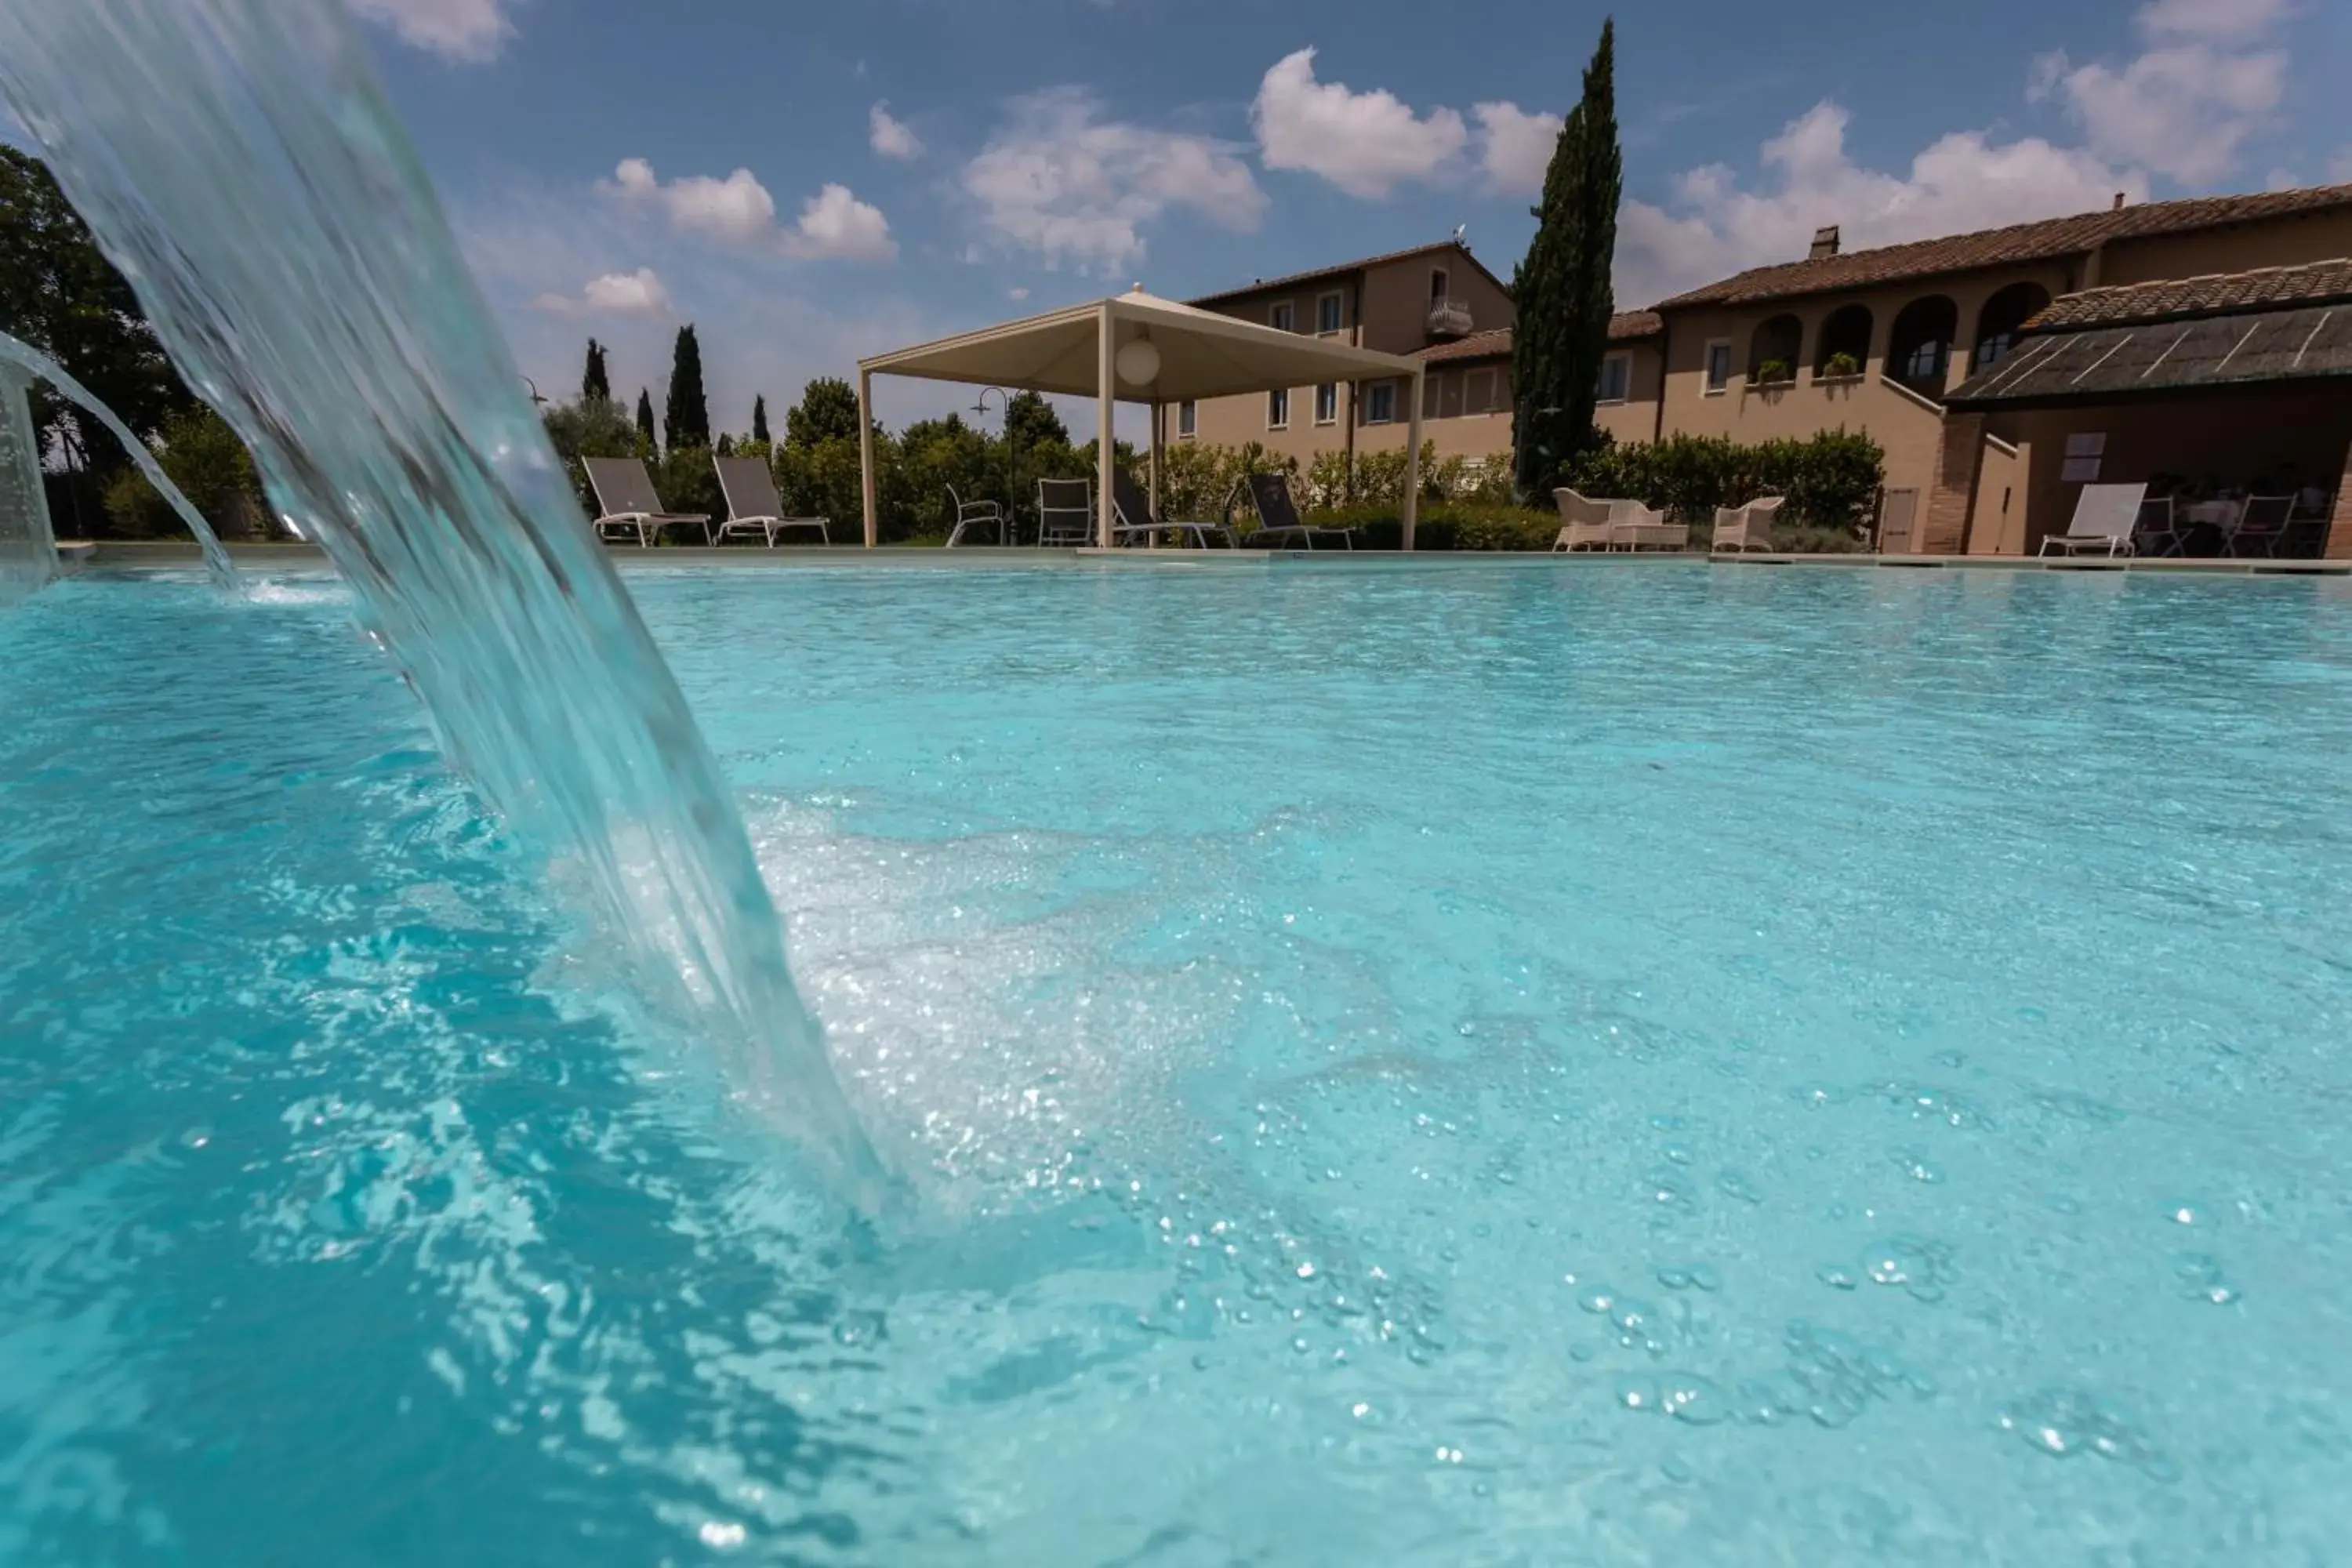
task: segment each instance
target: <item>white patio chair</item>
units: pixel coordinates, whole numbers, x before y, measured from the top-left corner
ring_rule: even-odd
[[[1757,499],[1739,508],[1717,509],[1710,552],[1727,550],[1743,553],[1750,548],[1769,552],[1775,549],[1770,531],[1771,522],[1785,501],[1783,496]]]
[[[708,515],[666,512],[641,459],[635,458],[582,458],[602,514],[593,523],[600,539],[633,535],[641,547],[649,547],[666,528],[694,527],[701,529],[707,547],[712,542]]]
[[[1636,500],[1619,500],[1609,503],[1609,523],[1612,545],[1637,552],[1645,548],[1680,552],[1688,547],[1689,525],[1673,521],[1663,509],[1652,509]]]
[[[2086,484],[2082,490],[2067,533],[2044,536],[2037,554],[2047,556],[2054,545],[2069,558],[2088,550],[2109,555],[2130,555],[2134,550],[2134,533],[2147,487],[2144,484]]]
[[[766,459],[756,457],[714,457],[714,462],[730,516],[716,531],[719,543],[734,535],[761,535],[767,547],[774,548],[778,533],[789,529],[816,529],[822,542],[829,545],[829,520],[820,517],[794,517],[786,515]]]
[[[1041,479],[1037,481],[1039,526],[1038,547],[1086,547],[1094,542],[1095,511],[1091,481],[1085,479]]]
[[[951,484],[946,488],[956,514],[956,520],[947,542],[948,548],[961,544],[966,530],[976,527],[994,528],[1001,544],[1012,543],[1009,521],[1001,503],[988,498],[966,502]]]
[[[1573,552],[1580,549],[1598,548],[1605,551],[1612,547],[1612,510],[1614,501],[1591,500],[1569,488],[1560,488],[1552,492],[1564,524],[1552,547],[1553,552]]]

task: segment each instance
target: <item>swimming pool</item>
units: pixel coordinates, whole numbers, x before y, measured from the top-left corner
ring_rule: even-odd
[[[2351,596],[2334,583],[1499,563],[1423,569],[635,572],[629,580],[732,779],[793,934],[794,967],[869,1120],[921,1194],[914,1215],[847,1226],[806,1198],[786,1152],[715,1111],[691,1048],[638,1016],[561,898],[452,783],[412,701],[326,578],[283,575],[228,605],[191,577],[77,577],[0,622],[0,1560],[50,1563],[1564,1563],[2330,1562],[2352,1526],[2352,1218]]]

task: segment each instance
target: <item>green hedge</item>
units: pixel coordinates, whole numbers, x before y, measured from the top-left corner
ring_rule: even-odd
[[[1743,446],[1726,437],[1679,436],[1657,443],[1606,444],[1575,459],[1565,483],[1591,499],[1637,499],[1696,525],[1712,525],[1715,510],[1773,494],[1788,498],[1779,523],[1796,529],[1856,530],[1870,521],[1884,479],[1884,452],[1867,435],[1840,429],[1801,440],[1784,439]]]

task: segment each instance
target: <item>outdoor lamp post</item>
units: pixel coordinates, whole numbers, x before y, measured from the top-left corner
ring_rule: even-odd
[[[987,397],[992,393],[998,396],[1001,414],[1004,415],[1004,436],[1007,447],[1007,495],[1003,542],[1008,547],[1015,543],[1018,494],[1017,479],[1017,452],[1013,444],[1013,434],[1009,418],[1010,395],[1003,387],[992,385],[982,388],[971,409],[977,420],[984,419]]]

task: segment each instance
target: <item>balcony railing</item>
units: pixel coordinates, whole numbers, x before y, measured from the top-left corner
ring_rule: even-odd
[[[1474,320],[1468,302],[1451,299],[1433,299],[1429,303],[1427,318],[1427,331],[1432,336],[1447,337],[1459,337],[1466,335],[1474,330]]]

